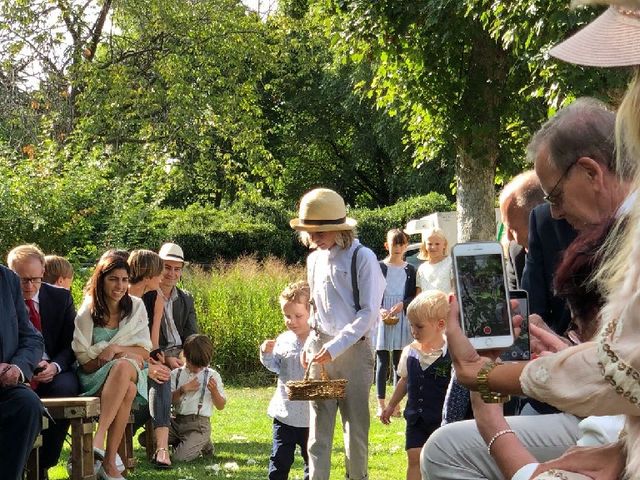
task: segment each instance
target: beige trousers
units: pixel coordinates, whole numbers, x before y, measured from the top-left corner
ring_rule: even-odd
[[[211,427],[210,418],[198,415],[179,415],[171,420],[171,424],[169,428],[169,444],[174,445],[176,449],[172,455],[172,459],[178,461],[190,461],[198,458],[203,451],[207,451],[212,449],[211,440]]]
[[[308,446],[310,480],[330,480],[331,455],[337,410],[339,410],[342,421],[345,450],[346,480],[366,480],[368,476],[368,440],[370,420],[369,403],[369,394],[373,379],[373,354],[369,338],[359,341],[331,362],[324,365],[330,379],[344,378],[348,380],[345,398],[341,400],[320,400],[311,402],[310,428]],[[320,350],[323,344],[332,338],[326,335],[313,333],[306,350],[312,354]],[[318,378],[316,370],[313,378]],[[314,366],[312,370],[319,368]]]

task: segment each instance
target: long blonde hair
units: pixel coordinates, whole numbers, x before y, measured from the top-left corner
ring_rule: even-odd
[[[595,279],[599,286],[608,296],[619,290],[634,264],[640,265],[640,258],[634,259],[634,245],[636,241],[633,234],[640,225],[640,212],[633,207],[627,215],[621,216],[603,246],[603,256],[608,259],[596,275]],[[633,182],[630,192],[638,192],[640,188],[640,170],[632,160],[640,161],[640,67],[636,67],[634,78],[628,88],[617,114],[616,125],[617,170],[620,176],[627,169],[628,177],[633,173]]]

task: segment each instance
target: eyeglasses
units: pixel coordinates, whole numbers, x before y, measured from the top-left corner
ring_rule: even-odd
[[[35,286],[40,285],[42,282],[42,277],[27,277],[23,278],[20,278],[20,280],[21,284],[26,286],[30,283]]]
[[[544,201],[553,206],[559,206],[562,200],[563,191],[556,192],[559,188],[560,185],[567,176],[572,168],[577,163],[577,159],[567,167],[554,186],[548,194],[544,195]]]

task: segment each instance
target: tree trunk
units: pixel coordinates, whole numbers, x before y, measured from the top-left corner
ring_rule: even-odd
[[[473,45],[468,59],[467,72],[467,85],[461,99],[459,115],[463,129],[458,133],[456,170],[457,171],[458,242],[496,240],[495,207],[495,186],[494,177],[499,155],[499,139],[501,135],[501,112],[506,99],[501,95],[500,87],[505,81],[508,71],[505,51],[483,30],[476,27],[473,31]]]
[[[494,208],[495,197],[494,186],[495,160],[491,163],[472,158],[467,152],[461,149],[457,161],[457,205],[458,227],[458,242],[485,240],[496,240],[496,228]]]

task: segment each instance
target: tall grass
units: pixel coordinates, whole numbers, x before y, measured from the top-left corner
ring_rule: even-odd
[[[237,384],[257,384],[271,378],[259,362],[259,346],[265,338],[273,338],[285,329],[277,297],[287,283],[306,278],[304,268],[300,266],[290,266],[275,258],[259,261],[252,257],[243,257],[231,263],[218,263],[208,271],[198,268],[185,269],[183,276],[183,286],[194,296],[199,328],[212,339],[214,346],[214,363],[220,369],[224,379]]]

